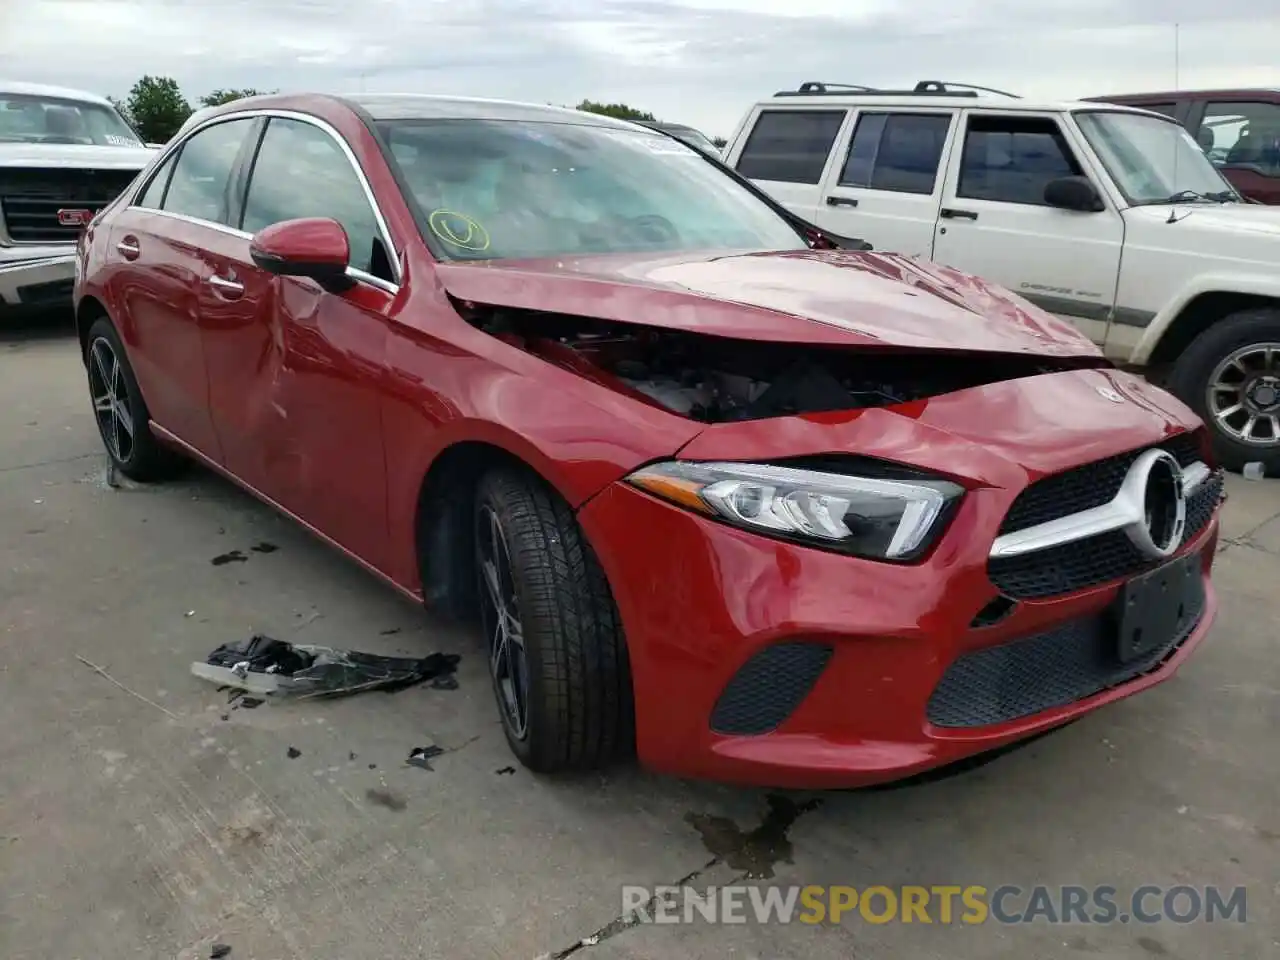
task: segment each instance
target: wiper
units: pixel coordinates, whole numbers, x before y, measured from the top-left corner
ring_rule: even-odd
[[[1198,201],[1204,201],[1222,204],[1233,202],[1237,202],[1237,196],[1231,191],[1227,190],[1210,193],[1200,192],[1188,189],[1180,191],[1162,199],[1156,199],[1144,201],[1144,205],[1159,205],[1183,203]]]

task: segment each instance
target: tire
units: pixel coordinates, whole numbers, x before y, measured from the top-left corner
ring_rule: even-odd
[[[104,317],[95,321],[88,332],[85,356],[89,387],[94,416],[107,453],[117,470],[130,479],[139,482],[154,482],[174,476],[185,463],[180,456],[159,444],[150,430],[150,416],[122,343],[110,320]],[[110,407],[105,399],[107,383],[113,383],[117,406],[125,416],[116,416],[116,407]],[[128,424],[133,425],[131,434],[127,428]]]
[[[1224,422],[1210,405],[1209,388],[1217,378],[1220,364],[1240,351],[1269,344],[1276,345],[1271,372],[1280,379],[1280,309],[1262,308],[1237,312],[1222,319],[1200,334],[1177,359],[1169,377],[1168,388],[1195,411],[1208,426],[1216,453],[1222,464],[1230,470],[1239,471],[1249,462],[1260,461],[1268,475],[1280,475],[1280,438],[1272,426],[1265,442],[1247,443],[1229,428],[1241,429],[1242,423],[1238,414]],[[1280,405],[1266,408],[1280,418]],[[1217,394],[1224,398],[1219,407],[1231,405],[1224,394]]]
[[[605,575],[567,504],[542,483],[513,469],[494,470],[481,479],[475,503],[475,552],[481,616],[491,677],[504,731],[512,751],[528,769],[543,773],[600,768],[633,749],[634,714],[629,663],[619,617]],[[522,670],[494,654],[500,634],[493,598],[496,591],[512,604],[522,638],[525,715],[523,725],[513,711],[512,692],[522,689],[516,681],[508,685],[503,679],[518,681]],[[498,568],[496,544],[505,549],[511,575],[505,578]],[[496,577],[497,588],[490,590],[490,575]]]

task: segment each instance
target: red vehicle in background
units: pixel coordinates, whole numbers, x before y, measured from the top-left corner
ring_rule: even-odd
[[[1113,95],[1089,98],[1096,101],[1136,106],[1162,113],[1175,119],[1188,129],[1229,182],[1246,198],[1263,204],[1280,205],[1280,89],[1254,88]]]
[[[537,772],[592,767],[635,749],[648,766],[674,774],[797,787],[848,786],[892,780],[1022,740],[1169,678],[1208,632],[1217,607],[1211,583],[1223,479],[1199,419],[1173,395],[1113,367],[1073,325],[971,275],[846,243],[797,219],[722,164],[660,132],[590,114],[535,105],[405,95],[350,98],[310,95],[247,98],[199,115],[80,239],[75,300],[93,410],[109,455],[126,476],[159,481],[186,458],[218,470],[428,607],[478,619],[502,728],[516,757]]]

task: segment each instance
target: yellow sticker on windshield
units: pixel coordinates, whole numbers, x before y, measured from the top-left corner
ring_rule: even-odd
[[[444,209],[437,209],[429,215],[429,224],[432,232],[443,241],[453,246],[475,252],[480,252],[488,249],[491,241],[489,235],[483,226],[473,219],[463,214]]]

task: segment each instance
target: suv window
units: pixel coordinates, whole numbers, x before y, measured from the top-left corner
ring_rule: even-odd
[[[847,159],[839,181],[839,185],[927,195],[933,193],[951,119],[950,115],[896,114],[863,112],[859,116]]]
[[[375,258],[375,245],[381,247],[375,214],[357,174],[345,153],[328,133],[311,123],[294,119],[271,118],[252,168],[241,229],[253,233],[275,223],[296,218],[325,217],[337,220],[347,232],[351,253],[351,266],[355,269],[390,280],[385,264],[386,252],[379,250]],[[375,261],[382,268],[375,273]]]
[[[184,143],[176,162],[162,209],[215,223],[230,224],[228,193],[230,175],[244,140],[255,122],[253,118],[243,118],[216,124],[198,132]]]
[[[748,179],[818,185],[830,151],[846,116],[845,110],[816,110],[810,111],[764,110],[760,114],[737,162],[737,171]]]
[[[1083,175],[1083,169],[1075,158],[1056,121],[1051,119],[1004,116],[974,116],[968,122],[957,190],[957,197],[1044,206],[1044,189],[1047,183],[1062,176]]]
[[[154,209],[160,209],[167,185],[178,155],[178,153],[174,153],[167,158],[154,175],[148,185],[135,202],[136,206]]]
[[[1209,102],[1206,107],[1198,139],[1211,160],[1217,165],[1255,167],[1266,176],[1280,176],[1280,105],[1266,102]]]

